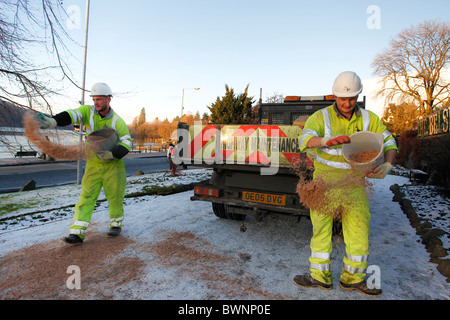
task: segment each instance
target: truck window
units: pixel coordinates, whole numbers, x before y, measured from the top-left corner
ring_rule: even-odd
[[[271,112],[273,113],[269,113],[269,124],[278,125],[283,125],[284,123],[284,113],[282,112]]]

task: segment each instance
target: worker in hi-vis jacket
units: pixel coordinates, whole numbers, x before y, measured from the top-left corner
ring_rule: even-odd
[[[81,183],[82,190],[78,202],[75,207],[73,222],[69,230],[69,236],[64,238],[65,242],[72,244],[82,243],[85,237],[85,232],[88,227],[94,208],[102,187],[109,204],[109,211],[110,225],[108,236],[115,237],[120,234],[124,217],[123,201],[125,196],[126,174],[123,158],[131,149],[132,141],[130,134],[125,122],[110,106],[112,95],[110,87],[104,83],[95,83],[92,88],[90,94],[95,105],[83,105],[78,108],[64,111],[52,117],[46,117],[40,113],[41,128],[46,129],[78,123],[85,126],[87,139],[92,132],[100,129],[111,128],[116,131],[118,140],[115,146],[110,150],[97,151],[94,156],[87,157],[85,171]]]
[[[312,152],[314,160],[314,169],[313,180],[319,179],[331,183],[343,180],[347,175],[351,174],[351,166],[344,158],[342,154],[342,144],[351,143],[350,135],[359,131],[369,131],[383,134],[385,162],[365,176],[372,178],[383,179],[390,171],[398,149],[395,140],[376,114],[372,112],[359,107],[357,103],[358,96],[362,91],[362,84],[358,75],[353,72],[347,71],[338,75],[333,84],[333,93],[336,97],[334,104],[316,112],[308,118],[299,137],[299,144],[301,152]],[[349,290],[356,290],[364,294],[374,296],[381,294],[381,289],[368,286],[365,279],[369,250],[369,227],[370,215],[368,198],[364,187],[364,183],[347,185],[335,183],[333,187],[324,194],[328,207],[341,210],[343,234],[346,250],[343,260],[344,265],[340,277],[340,287]],[[310,215],[313,227],[313,235],[310,242],[311,254],[309,259],[310,265],[310,274],[294,276],[294,283],[302,287],[318,287],[322,289],[331,289],[333,285],[331,270],[332,232],[333,218],[318,210],[310,209]],[[360,178],[365,179],[363,173]]]

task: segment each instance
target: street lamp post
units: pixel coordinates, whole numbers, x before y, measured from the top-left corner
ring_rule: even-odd
[[[86,11],[85,32],[84,52],[83,71],[82,90],[81,105],[84,105],[85,89],[86,70],[87,52],[88,34],[89,20],[89,16],[90,0],[86,0]],[[82,160],[78,160],[77,165],[77,184],[81,183]],[[83,139],[83,123],[80,123],[80,132],[79,130],[80,136],[80,143],[82,143]]]
[[[182,93],[182,99],[181,112],[180,121],[181,123],[182,119],[184,108],[184,92],[185,88],[183,88]],[[186,90],[189,89],[199,90],[201,88],[186,88]]]

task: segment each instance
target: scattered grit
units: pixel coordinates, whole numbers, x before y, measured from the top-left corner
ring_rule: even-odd
[[[367,163],[371,161],[377,157],[379,153],[379,151],[374,151],[372,152],[364,152],[352,154],[349,155],[349,160],[354,163]]]
[[[11,253],[1,258],[2,262],[0,268],[2,276],[0,280],[0,299],[75,299],[79,298],[88,299],[108,299],[113,296],[116,287],[122,286],[136,279],[140,276],[145,263],[140,258],[123,256],[121,252],[134,243],[134,241],[123,237],[119,238],[109,238],[101,234],[91,235],[90,240],[80,245],[64,245],[60,240],[55,240],[25,248]],[[81,290],[69,290],[66,283],[70,275],[67,271],[69,266],[79,266],[82,273]]]
[[[58,160],[86,160],[87,157],[92,157],[95,151],[102,150],[103,143],[108,139],[107,137],[97,136],[94,134],[89,135],[89,145],[82,142],[76,145],[71,146],[63,145],[51,142],[40,130],[40,122],[33,113],[29,112],[24,115],[23,120],[26,137],[45,154],[49,155]]]
[[[158,292],[159,280],[147,282],[147,272],[155,272],[155,269],[175,271],[177,276],[173,279],[173,286],[177,286],[178,279],[189,278],[208,287],[206,299],[216,299],[220,297],[239,299],[284,299],[289,297],[271,293],[259,286],[256,275],[246,271],[245,262],[251,259],[251,255],[244,253],[234,256],[230,256],[207,241],[190,232],[181,232],[170,230],[161,230],[154,243],[141,243],[123,236],[116,238],[109,238],[100,233],[89,234],[88,239],[81,245],[72,245],[62,244],[62,241],[54,240],[12,252],[1,258],[0,271],[0,299],[99,299],[136,298],[127,291],[127,285],[141,286],[148,294],[147,298],[152,299],[152,292]],[[81,290],[68,290],[67,283],[71,274],[68,270],[68,266],[78,266],[81,272]]]
[[[318,210],[323,214],[331,216],[335,220],[342,220],[343,207],[344,208],[352,205],[351,201],[346,199],[345,194],[339,198],[340,202],[339,206],[334,205],[334,201],[329,199],[328,191],[335,189],[347,190],[352,187],[364,187],[369,198],[372,194],[372,186],[370,182],[364,178],[364,172],[357,168],[353,168],[346,176],[338,180],[330,179],[324,179],[324,177],[317,177],[314,181],[312,178],[313,167],[298,167],[295,171],[299,177],[299,181],[296,190],[302,204],[306,207],[313,210]],[[350,155],[350,161],[353,163],[366,163],[376,158],[379,152],[365,152]]]
[[[32,113],[29,112],[24,115],[23,120],[25,130],[25,134],[28,139],[44,153],[51,156],[56,159],[61,160],[85,160],[85,144],[81,143],[77,145],[71,146],[67,146],[53,143],[47,139],[45,135],[40,132],[40,124],[36,116]]]

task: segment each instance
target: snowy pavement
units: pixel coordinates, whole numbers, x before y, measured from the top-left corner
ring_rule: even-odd
[[[293,285],[293,276],[308,272],[309,243],[312,233],[310,221],[305,217],[298,222],[290,219],[275,220],[268,218],[260,222],[250,217],[245,220],[246,232],[239,231],[243,222],[219,219],[212,212],[211,203],[190,201],[191,191],[165,196],[152,196],[132,197],[125,200],[125,222],[121,237],[111,240],[105,236],[108,223],[107,202],[100,202],[95,211],[84,243],[79,246],[66,246],[58,240],[67,235],[73,208],[64,206],[76,204],[80,186],[65,186],[31,191],[20,194],[10,194],[0,197],[3,207],[21,204],[9,213],[3,212],[3,217],[40,210],[39,216],[31,221],[26,216],[13,225],[0,225],[0,299],[140,299],[163,300],[215,300],[219,299],[260,300],[347,300],[351,299],[372,300],[450,300],[450,287],[443,275],[439,273],[416,232],[397,202],[392,201],[393,195],[389,188],[393,184],[405,185],[409,179],[389,174],[384,180],[373,180],[373,195],[371,199],[371,227],[369,267],[375,283],[380,283],[383,294],[378,298],[367,297],[358,293],[345,291],[339,287],[339,278],[345,246],[341,237],[335,237],[332,254],[333,290],[306,289]],[[142,188],[142,178],[147,186],[155,184],[170,185],[204,180],[209,174],[208,170],[186,170],[185,176],[174,178],[156,174],[128,178],[127,194]],[[67,267],[79,265],[81,289],[69,289]],[[51,218],[44,213],[50,208],[58,208],[66,214]]]

